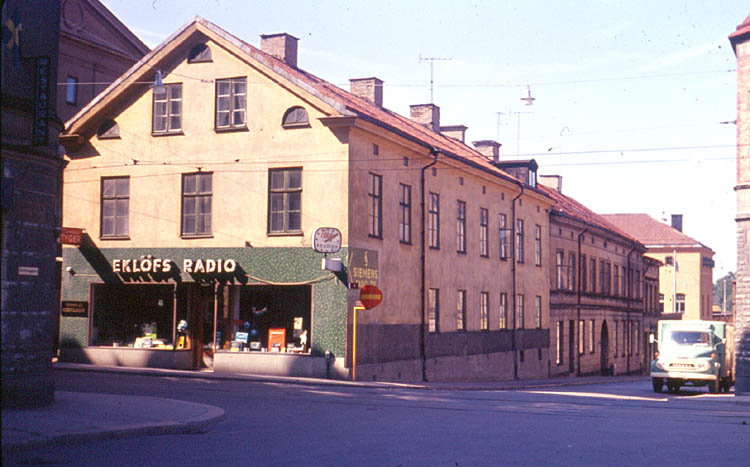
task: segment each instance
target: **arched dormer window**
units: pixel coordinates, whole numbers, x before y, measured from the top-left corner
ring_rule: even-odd
[[[102,139],[119,139],[120,137],[118,124],[113,120],[105,120],[100,126],[97,131],[97,138],[101,140]]]
[[[299,106],[295,106],[288,109],[283,116],[282,125],[285,128],[305,127],[309,127],[309,121],[307,112],[304,108]]]
[[[210,48],[205,44],[196,44],[190,51],[188,55],[188,63],[212,62],[212,57]]]

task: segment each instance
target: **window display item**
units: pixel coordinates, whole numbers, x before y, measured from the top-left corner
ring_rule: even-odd
[[[270,328],[268,338],[268,346],[269,352],[284,352],[286,343],[286,328]]]

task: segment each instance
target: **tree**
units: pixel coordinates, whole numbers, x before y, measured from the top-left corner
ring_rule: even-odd
[[[733,313],[734,304],[733,289],[733,285],[736,277],[735,273],[730,271],[723,277],[718,279],[713,286],[713,303],[718,305],[728,313]],[[726,295],[726,306],[724,306],[724,299]]]

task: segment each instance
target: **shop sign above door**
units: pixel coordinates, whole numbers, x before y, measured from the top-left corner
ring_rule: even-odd
[[[342,238],[340,230],[333,227],[320,227],[314,231],[312,239],[313,248],[316,252],[325,253],[335,253],[341,250]]]
[[[82,241],[83,229],[80,228],[62,227],[59,239],[61,244],[68,245],[80,246]]]

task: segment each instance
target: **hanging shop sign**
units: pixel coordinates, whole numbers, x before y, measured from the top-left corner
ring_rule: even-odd
[[[170,273],[175,265],[171,259],[161,258],[143,257],[145,258],[125,259],[112,259],[112,266],[113,272],[120,273]],[[182,272],[190,274],[214,274],[235,273],[237,266],[235,259],[196,259],[184,258],[182,264]]]
[[[82,241],[83,229],[80,228],[62,227],[59,239],[61,244],[65,245],[69,245],[80,246]]]
[[[320,227],[314,231],[312,239],[313,248],[316,252],[325,253],[335,253],[341,250],[342,238],[340,230],[333,227]]]
[[[378,285],[379,274],[378,259],[378,251],[356,248],[349,248],[349,257],[348,261],[349,281],[350,287],[354,289],[359,288],[365,285]]]

